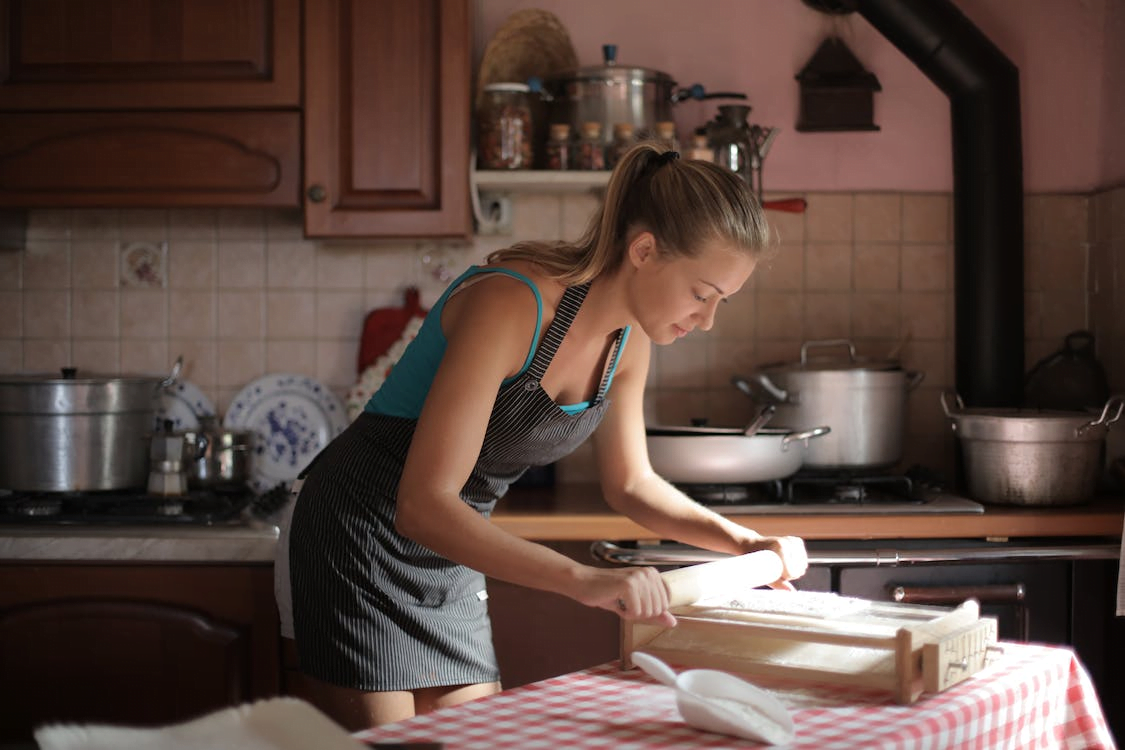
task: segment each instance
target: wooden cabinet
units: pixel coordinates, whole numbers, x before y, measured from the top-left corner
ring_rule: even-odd
[[[186,3],[161,0],[0,0],[0,207],[83,206],[299,206],[300,194],[300,130],[301,78],[300,0],[195,0]]]
[[[306,4],[305,29],[306,57],[304,143],[305,235],[312,237],[353,236],[432,236],[465,237],[472,231],[468,189],[471,43],[468,0],[320,0]]]
[[[279,694],[278,624],[270,565],[220,565],[0,564],[0,705],[0,744],[30,739],[33,728],[46,721],[113,722],[139,726],[175,723],[227,706]]]

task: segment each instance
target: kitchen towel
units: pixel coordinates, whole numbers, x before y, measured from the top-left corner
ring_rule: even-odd
[[[217,748],[236,750],[361,750],[366,747],[310,704],[296,698],[281,697],[221,710],[184,723],[158,728],[138,728],[104,725],[52,724],[39,727],[34,734],[40,750],[211,750]]]

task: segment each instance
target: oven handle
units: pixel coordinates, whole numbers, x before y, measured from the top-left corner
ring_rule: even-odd
[[[1120,559],[1121,546],[1113,544],[1091,545],[1054,545],[1007,547],[979,546],[954,548],[914,549],[881,548],[871,549],[809,550],[808,555],[810,565],[829,565],[879,567],[890,567],[904,565],[979,562],[998,562],[1028,560],[1101,560]],[[630,549],[602,539],[591,544],[591,554],[597,559],[615,564],[643,566],[685,565],[709,562],[725,558],[731,555],[695,548],[654,546],[641,549]]]

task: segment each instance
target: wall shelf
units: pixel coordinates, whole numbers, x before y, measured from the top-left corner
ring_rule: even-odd
[[[608,182],[610,171],[504,170],[479,170],[470,167],[470,193],[477,235],[508,234],[511,230],[511,204],[510,193],[577,193],[602,190]]]

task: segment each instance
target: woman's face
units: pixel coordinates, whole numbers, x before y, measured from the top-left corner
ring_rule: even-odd
[[[754,269],[755,261],[745,252],[717,241],[705,244],[698,256],[662,258],[652,234],[644,231],[630,243],[630,258],[636,271],[630,296],[632,311],[642,329],[656,344],[669,344],[696,329],[708,330],[712,327],[717,308],[724,300],[740,290]]]

